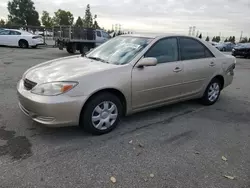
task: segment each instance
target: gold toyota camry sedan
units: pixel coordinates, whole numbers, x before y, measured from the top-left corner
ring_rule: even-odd
[[[116,127],[122,115],[128,115],[140,111],[186,100],[198,98],[206,105],[212,105],[218,100],[221,90],[231,84],[233,79],[236,60],[233,56],[229,56],[222,53],[208,43],[200,39],[187,36],[177,35],[138,35],[125,35],[116,37],[99,46],[85,55],[79,55],[52,60],[33,67],[27,70],[23,75],[17,86],[20,107],[23,112],[37,122],[50,126],[63,126],[80,125],[86,130],[94,134],[101,134],[108,133]]]

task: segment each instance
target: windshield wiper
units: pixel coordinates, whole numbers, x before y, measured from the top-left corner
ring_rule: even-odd
[[[103,63],[108,63],[108,62],[100,58],[96,57],[88,57],[86,58],[92,59],[98,61],[105,62]]]

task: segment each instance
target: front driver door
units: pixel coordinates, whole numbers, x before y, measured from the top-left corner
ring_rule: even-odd
[[[180,96],[181,92],[179,88],[182,82],[182,74],[183,66],[179,59],[177,38],[173,37],[161,39],[154,44],[146,53],[144,57],[153,57],[157,58],[158,62],[157,66],[151,66],[140,68],[135,66],[132,71],[132,106],[134,110],[142,108],[149,106],[160,104],[160,103],[176,99]]]
[[[9,45],[9,35],[10,31],[8,30],[4,30],[0,32],[0,45]]]

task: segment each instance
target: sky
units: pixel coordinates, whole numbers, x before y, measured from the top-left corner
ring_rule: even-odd
[[[33,0],[37,11],[41,14],[43,10],[48,11],[52,16],[56,10],[61,9],[67,10],[73,13],[75,20],[79,16],[83,17],[85,12],[86,5],[89,3],[93,14],[97,14],[99,25],[110,30],[112,28],[112,24],[121,24],[122,29],[138,32],[150,32],[173,33],[188,34],[189,26],[196,26],[196,31],[202,32],[203,36],[212,36],[221,34],[222,37],[234,35],[239,38],[243,30],[243,36],[250,37],[250,0],[122,0],[79,0]],[[0,0],[0,18],[7,18],[8,13],[7,8],[7,4],[8,0]]]

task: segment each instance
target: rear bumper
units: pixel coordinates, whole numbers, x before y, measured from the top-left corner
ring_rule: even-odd
[[[27,90],[23,88],[23,84],[22,80],[18,83],[17,90],[19,101],[19,106],[23,113],[30,117],[35,121],[44,125],[54,127],[59,127],[75,125],[79,124],[80,115],[83,105],[87,98],[88,97],[71,97],[66,95],[52,96],[42,96],[34,94]]]
[[[239,51],[232,51],[232,55],[235,56],[250,56],[250,53],[249,52]]]

